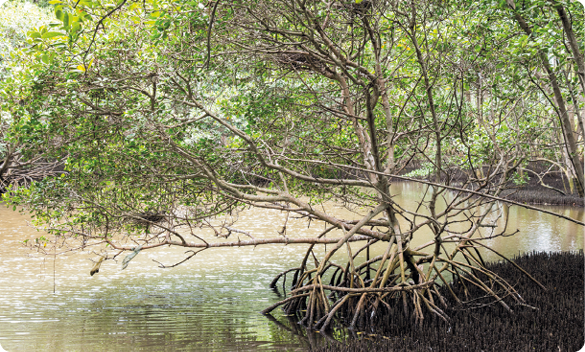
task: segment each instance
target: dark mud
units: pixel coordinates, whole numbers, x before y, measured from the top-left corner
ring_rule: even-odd
[[[584,207],[584,199],[580,197],[575,193],[571,193],[567,182],[563,180],[560,176],[555,178],[552,174],[545,183],[548,186],[553,187],[564,192],[564,194],[546,187],[540,184],[537,178],[530,178],[527,184],[519,186],[513,185],[509,185],[510,188],[502,192],[502,198],[513,200],[519,202],[535,204],[575,206]]]
[[[505,186],[505,190],[501,193],[500,197],[527,204],[554,205],[575,206],[584,207],[584,199],[577,194],[575,190],[572,191],[569,183],[564,174],[558,171],[550,170],[548,165],[541,163],[530,163],[523,172],[522,182],[518,182],[508,181]],[[469,172],[455,168],[446,170],[442,178],[443,183],[455,186],[460,186],[468,181]],[[420,166],[413,162],[409,167],[404,169],[400,174],[405,175],[415,170]],[[484,167],[484,174],[490,173],[490,167]],[[401,182],[402,180],[394,178],[392,182]],[[426,178],[420,177],[432,181],[428,176]]]
[[[512,307],[514,313],[510,314],[497,304],[478,308],[481,303],[481,298],[476,301],[475,309],[451,308],[447,312],[451,318],[449,324],[428,314],[421,327],[400,313],[379,322],[376,328],[369,328],[364,332],[356,333],[357,339],[349,339],[343,344],[332,344],[313,351],[362,351],[366,352],[389,351],[444,351],[449,352],[470,351],[544,351],[579,351],[584,345],[584,260],[583,253],[565,253],[532,253],[513,260],[524,268],[545,286],[546,292],[507,262],[494,263],[489,265],[492,270],[512,283],[527,304],[537,308],[536,310],[518,305]]]
[[[584,203],[583,198],[578,196],[575,189],[571,190],[570,183],[564,174],[558,171],[550,171],[547,165],[540,163],[530,163],[523,173],[527,183],[521,185],[517,185],[510,181],[506,186],[509,188],[502,193],[502,197],[519,202],[524,202],[532,204],[543,204],[558,205],[579,206],[583,207]]]

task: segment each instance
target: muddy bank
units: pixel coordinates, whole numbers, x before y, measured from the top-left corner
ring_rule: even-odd
[[[576,194],[572,194],[568,188],[565,191],[566,181],[563,185],[563,181],[561,177],[555,178],[551,177],[549,181],[545,183],[548,186],[553,187],[564,192],[564,194],[541,185],[537,179],[531,178],[526,185],[519,186],[513,185],[509,185],[510,188],[502,192],[502,198],[530,204],[540,204],[553,205],[584,206],[584,199],[580,197]]]
[[[517,185],[510,181],[506,186],[508,189],[502,192],[503,197],[511,200],[533,204],[567,205],[572,206],[579,206],[583,207],[584,201],[582,197],[579,197],[575,189],[571,190],[571,186],[564,174],[558,171],[550,171],[546,165],[542,163],[530,163],[527,168],[523,170],[523,176],[525,179],[526,183],[521,185]]]
[[[476,296],[475,309],[467,310],[454,308],[447,311],[452,320],[448,324],[437,318],[427,317],[420,328],[410,318],[399,315],[378,323],[377,327],[358,334],[358,340],[348,340],[345,345],[332,345],[314,351],[365,351],[369,352],[384,351],[537,351],[579,351],[584,345],[584,262],[583,253],[542,253],[532,253],[513,260],[529,272],[549,290],[544,291],[508,263],[497,263],[489,265],[490,269],[510,281],[525,300],[527,304],[537,308],[536,310],[518,305],[513,307],[514,314],[507,313],[499,304],[481,308],[481,298]]]
[[[577,192],[571,189],[570,184],[562,172],[556,171],[550,171],[548,166],[542,163],[529,163],[527,167],[522,170],[522,174],[523,182],[516,183],[511,181],[505,185],[505,190],[501,193],[500,197],[522,203],[531,204],[554,205],[577,206],[584,207],[584,199],[578,196]],[[442,179],[443,183],[455,186],[460,186],[467,182],[469,175],[466,171],[456,168],[446,169]],[[412,163],[408,167],[403,170],[400,175],[432,181],[428,176],[417,176],[418,170],[421,170],[417,163]],[[484,167],[483,174],[489,173],[489,167]],[[392,182],[404,182],[400,179],[394,178]]]

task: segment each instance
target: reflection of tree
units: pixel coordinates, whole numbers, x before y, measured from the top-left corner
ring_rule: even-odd
[[[269,324],[258,325],[254,318],[251,322],[249,315],[233,317],[227,314],[213,315],[213,307],[204,307],[192,305],[178,306],[176,301],[170,303],[168,297],[160,298],[160,302],[156,299],[149,298],[146,303],[142,297],[129,304],[122,296],[118,302],[106,302],[107,306],[113,303],[113,307],[104,306],[100,299],[91,308],[93,313],[85,313],[82,320],[78,315],[51,323],[51,330],[55,331],[50,341],[64,344],[63,350],[67,350],[78,341],[83,344],[83,339],[91,338],[92,348],[97,348],[100,339],[104,339],[102,347],[107,350],[109,345],[116,344],[120,350],[133,347],[150,348],[154,350],[165,348],[196,350],[229,350],[237,346],[249,348],[270,344],[280,351],[280,345],[291,346],[292,335]],[[63,331],[76,331],[75,336],[63,337]],[[210,315],[202,318],[203,313]],[[267,329],[263,331],[258,328]]]
[[[330,345],[342,345],[338,338],[335,338],[334,335],[329,332],[316,332],[312,329],[304,327],[300,324],[298,319],[293,315],[285,315],[286,322],[284,323],[278,320],[269,313],[264,316],[281,330],[283,330],[291,333],[302,341],[304,346],[313,349]]]

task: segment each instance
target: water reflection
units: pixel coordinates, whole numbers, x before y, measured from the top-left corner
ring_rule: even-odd
[[[497,221],[495,229],[487,228],[480,230],[483,236],[487,237],[502,230],[505,224],[504,215],[497,220],[497,216],[505,213],[505,207],[508,207],[508,220],[507,233],[512,233],[518,230],[516,235],[509,237],[500,237],[483,242],[505,256],[512,256],[522,253],[533,251],[575,251],[583,248],[585,228],[569,221],[547,214],[538,212],[517,206],[508,206],[497,201],[493,208],[493,213],[487,218]],[[425,187],[419,184],[411,183],[403,183],[394,185],[397,194],[396,201],[401,204],[409,204],[413,209],[423,196]],[[583,221],[585,217],[583,208],[560,206],[548,206],[541,205],[537,207]],[[422,233],[418,233],[413,240],[413,246],[421,245],[429,240],[430,232],[423,229]],[[498,260],[498,256],[484,249],[482,253],[488,261]],[[468,227],[467,225],[459,227],[450,225],[452,230],[462,230]],[[447,199],[453,194],[446,194]],[[404,221],[403,226],[408,225]]]
[[[57,257],[56,266],[56,293],[53,294],[53,258],[36,255],[18,244],[24,239],[40,235],[26,226],[24,217],[5,208],[0,208],[0,237],[3,243],[0,253],[0,285],[3,298],[0,303],[0,344],[8,351],[122,351],[135,350],[164,351],[216,351],[237,350],[242,351],[303,350],[304,342],[273,324],[257,312],[278,299],[267,287],[273,275],[301,259],[293,247],[226,249],[205,253],[184,265],[171,270],[158,269],[152,259],[171,263],[182,257],[183,251],[171,248],[137,257],[126,270],[120,271],[119,263],[105,262],[97,276],[89,277],[91,252]],[[256,266],[262,262],[260,271]]]
[[[225,248],[203,252],[181,266],[171,269],[159,269],[153,259],[169,265],[184,258],[184,249],[168,248],[138,255],[124,272],[120,270],[120,262],[106,261],[96,276],[88,276],[96,255],[88,252],[59,256],[54,263],[53,258],[36,254],[21,246],[21,241],[38,237],[39,233],[27,226],[27,217],[0,206],[0,293],[0,344],[8,351],[120,351],[137,350],[160,351],[302,351],[315,341],[328,342],[290,322],[277,311],[273,312],[275,320],[286,324],[277,324],[257,312],[278,300],[278,296],[267,288],[275,274],[299,264],[308,245],[278,245],[253,248]],[[520,233],[512,237],[488,240],[486,244],[508,256],[532,250],[542,251],[577,250],[583,248],[583,228],[567,221],[517,207],[509,207],[509,230],[519,229]],[[286,215],[275,211],[246,211],[240,216],[241,228],[252,233],[259,238],[273,236]],[[393,186],[397,202],[414,206],[422,196],[423,188],[417,184],[400,183]],[[291,219],[288,224],[289,236],[310,236],[321,231],[323,227],[311,226],[303,219]],[[584,219],[583,208],[556,207],[547,208],[577,219]],[[327,209],[340,216],[358,218],[357,214],[329,205]],[[414,246],[426,242],[428,238],[424,233],[413,239]],[[488,261],[498,259],[494,254],[485,252]],[[325,249],[321,247],[315,255],[322,255]],[[360,248],[355,242],[351,247]],[[54,280],[56,291],[53,295]]]

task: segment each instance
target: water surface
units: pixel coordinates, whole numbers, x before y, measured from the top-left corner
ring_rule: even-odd
[[[97,275],[90,277],[89,272],[97,255],[90,251],[53,257],[36,253],[22,246],[22,241],[43,235],[27,225],[27,216],[0,206],[0,344],[7,351],[280,351],[303,351],[316,337],[292,326],[286,329],[258,313],[280,298],[267,287],[273,277],[283,270],[298,266],[308,245],[274,245],[251,248],[227,248],[207,250],[180,266],[170,269],[159,269],[153,259],[170,265],[184,258],[185,249],[167,248],[139,254],[124,271],[120,269],[121,261],[106,261]],[[583,228],[565,220],[517,207],[510,207],[510,230],[520,229],[520,233],[512,237],[492,239],[486,243],[507,256],[529,251],[566,251],[583,249]],[[239,227],[259,238],[275,236],[285,218],[285,214],[275,211],[249,211],[240,214]],[[399,183],[393,186],[396,201],[414,206],[422,195],[422,186],[410,183]],[[312,236],[324,228],[313,224],[309,227],[305,219],[289,219],[288,236]],[[546,208],[583,221],[583,208],[550,207]],[[329,204],[326,209],[339,216],[356,218],[360,216]],[[412,240],[415,246],[429,240],[423,233]],[[275,318],[286,322],[280,311],[274,311]],[[488,260],[498,260],[497,256],[484,252]],[[322,255],[325,249],[321,246],[315,254]]]

